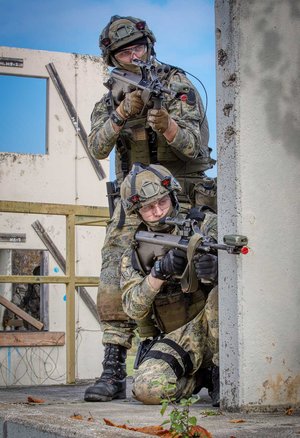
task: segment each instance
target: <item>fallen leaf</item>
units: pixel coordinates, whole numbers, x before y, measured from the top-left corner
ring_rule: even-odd
[[[247,422],[245,420],[241,419],[232,419],[234,420],[229,420],[230,423],[242,423]]]
[[[180,438],[182,435],[176,435],[168,430],[162,428],[162,426],[154,426],[136,427],[132,427],[125,425],[127,424],[119,425],[108,419],[103,418],[105,424],[111,426],[134,431],[150,435],[159,436],[165,438]],[[212,435],[205,429],[200,426],[193,426],[191,429],[191,438],[196,432],[199,438],[212,438]]]
[[[83,416],[81,414],[73,413],[75,414],[69,417],[72,419],[79,420],[83,420]]]
[[[42,404],[40,403],[45,403],[45,400],[36,398],[29,396],[27,398],[28,403],[37,403]]]
[[[290,416],[294,414],[294,409],[292,408],[287,408],[285,412],[285,415],[289,415]]]

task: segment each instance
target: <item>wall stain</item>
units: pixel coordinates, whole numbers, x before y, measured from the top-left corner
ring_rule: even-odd
[[[236,82],[237,78],[237,77],[236,73],[234,73],[230,75],[227,80],[222,81],[222,86],[225,88],[229,86],[231,86]]]
[[[228,56],[226,52],[222,49],[221,48],[218,52],[218,63],[219,65],[224,66],[224,65],[227,60]]]
[[[231,111],[233,107],[233,104],[226,104],[223,108],[224,117],[225,116],[229,117],[227,116],[229,116]]]
[[[236,133],[236,132],[232,126],[228,126],[226,129],[224,137],[226,142],[227,142],[227,143],[231,141],[233,137]]]
[[[259,400],[262,403],[266,401],[271,405],[278,404],[283,404],[287,403],[293,405],[299,403],[300,379],[300,375],[290,376],[284,378],[281,374],[277,374],[276,378],[271,378],[264,381],[262,386],[263,386],[262,394]]]

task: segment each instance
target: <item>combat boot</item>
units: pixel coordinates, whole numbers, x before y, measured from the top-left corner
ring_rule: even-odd
[[[199,368],[195,374],[196,384],[193,394],[196,394],[201,391],[202,388],[207,388],[209,393],[211,392],[213,388],[212,381],[212,367],[207,367],[209,368]]]
[[[215,407],[220,407],[220,386],[219,371],[219,367],[214,365],[212,368],[212,388],[210,392],[209,390],[209,394],[212,400],[212,406]]]
[[[102,363],[103,367],[103,371],[99,379],[95,383],[94,385],[87,388],[84,395],[84,400],[92,402],[105,402],[110,401],[113,399],[122,399],[126,398],[126,363],[125,363],[127,351],[125,347],[119,345],[109,344],[105,344],[105,352],[104,359]]]

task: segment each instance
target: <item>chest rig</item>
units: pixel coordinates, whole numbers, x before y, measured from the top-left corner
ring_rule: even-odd
[[[207,292],[202,289],[198,288],[191,293],[183,293],[180,279],[173,279],[164,284],[161,290],[156,296],[152,305],[151,312],[142,320],[137,321],[137,327],[141,338],[155,337],[159,334],[166,334],[181,327],[190,321],[202,310],[205,305],[207,296]],[[144,251],[139,251],[139,247],[134,245],[132,256],[132,265],[134,269],[146,276],[150,273],[152,267],[155,261],[164,256],[166,252],[166,248],[154,244],[150,249],[147,255]],[[140,224],[138,231],[146,230],[145,224]]]
[[[147,112],[150,106],[145,106],[139,115],[127,120],[122,130],[119,135],[116,145],[117,160],[116,165],[117,180],[123,180],[128,173],[131,167],[134,162],[139,162],[146,165],[160,163],[160,164],[176,162],[180,161],[177,155],[175,155],[162,134],[155,133],[147,123]],[[117,107],[124,98],[125,94],[134,90],[135,86],[127,84],[115,77],[108,80],[105,85],[109,90],[105,97],[105,101],[107,108],[109,114]],[[166,65],[162,65],[157,69],[157,73],[162,84],[166,85],[179,70]]]

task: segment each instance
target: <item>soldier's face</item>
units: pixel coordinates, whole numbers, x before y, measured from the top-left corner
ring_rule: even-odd
[[[169,195],[165,195],[164,197],[158,200],[139,209],[139,212],[142,218],[145,222],[149,222],[149,223],[158,221],[167,215],[171,207],[171,199]]]
[[[115,56],[116,60],[121,63],[131,63],[133,59],[138,58],[136,59],[141,59],[146,52],[147,50],[147,45],[145,44],[140,44],[136,45],[133,45],[127,48],[116,53]]]

